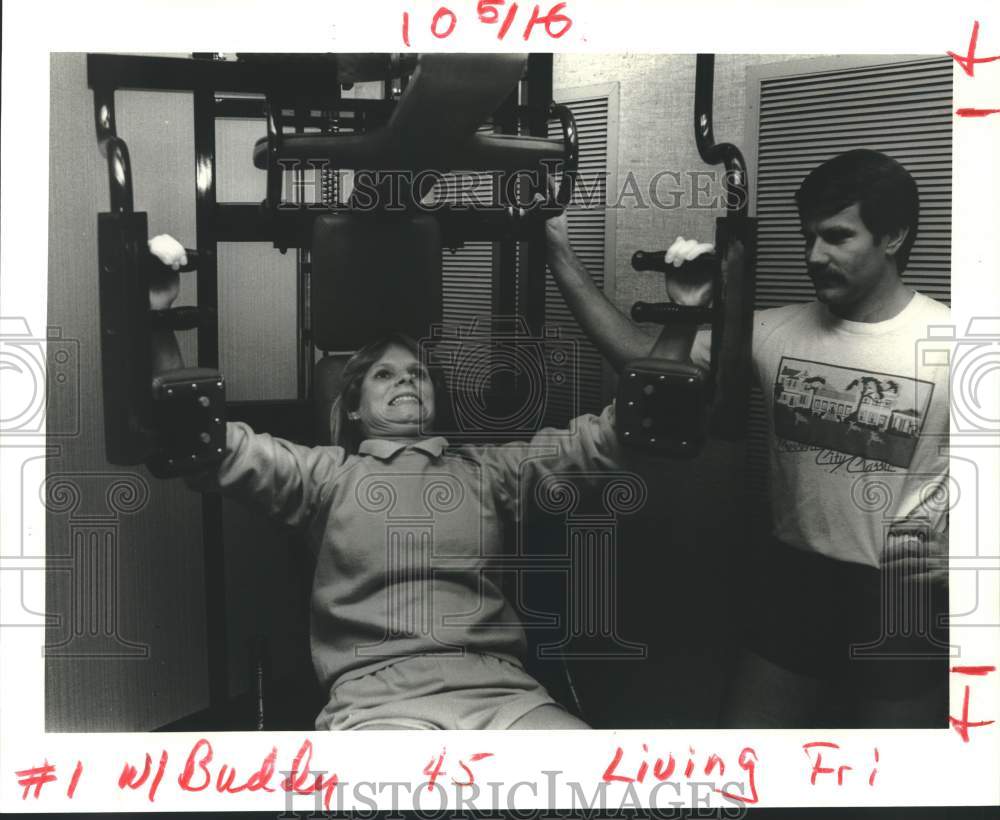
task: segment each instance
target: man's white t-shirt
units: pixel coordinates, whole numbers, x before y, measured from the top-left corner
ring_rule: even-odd
[[[770,459],[770,494],[775,536],[787,544],[837,559],[878,567],[881,552],[889,534],[915,529],[938,534],[947,526],[948,494],[948,368],[939,357],[925,357],[929,327],[951,324],[949,308],[917,292],[898,316],[876,323],[852,322],[835,316],[818,301],[756,312],[753,339],[753,363],[767,409]],[[699,331],[692,352],[692,361],[707,368],[710,333]]]

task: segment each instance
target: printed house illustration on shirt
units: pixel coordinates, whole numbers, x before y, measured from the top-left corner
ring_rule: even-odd
[[[822,449],[829,449],[905,468],[910,465],[933,389],[931,383],[903,376],[863,371],[830,364],[782,357],[775,382],[773,407],[775,432],[780,437]]]

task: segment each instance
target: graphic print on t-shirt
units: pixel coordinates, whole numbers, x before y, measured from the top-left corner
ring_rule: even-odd
[[[776,436],[804,444],[880,461],[902,468],[909,468],[921,432],[933,390],[933,383],[906,377],[848,368],[826,363],[781,357],[774,387],[773,404]]]

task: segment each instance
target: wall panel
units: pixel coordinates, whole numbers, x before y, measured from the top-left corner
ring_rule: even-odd
[[[86,85],[84,54],[55,54],[51,63],[48,323],[79,348],[79,390],[49,389],[48,428],[56,433],[78,418],[78,434],[50,437],[51,455],[37,471],[49,477],[49,502],[46,517],[46,554],[51,567],[46,584],[46,611],[59,620],[46,633],[51,650],[45,673],[45,710],[47,731],[149,730],[207,706],[206,657],[200,499],[177,481],[158,482],[142,467],[113,467],[104,460],[97,285],[97,213],[108,208],[106,165],[96,146],[91,92]],[[190,96],[183,94],[142,94],[131,92],[117,95],[119,133],[129,142],[135,177],[136,209],[148,210],[151,230],[194,236],[193,150]],[[75,633],[112,626],[111,639],[102,643],[70,638]],[[39,495],[24,493],[25,514],[38,513]],[[58,374],[57,347],[50,345],[50,374]],[[99,617],[94,604],[109,606]],[[136,655],[136,646],[145,647],[147,656]],[[82,652],[88,657],[65,657]]]

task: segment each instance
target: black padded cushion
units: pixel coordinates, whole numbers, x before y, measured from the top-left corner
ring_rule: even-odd
[[[456,151],[474,135],[477,129],[516,88],[526,62],[526,55],[510,53],[443,53],[420,55],[416,70],[394,109],[386,126],[361,134],[324,135],[318,134],[284,135],[280,157],[314,159],[331,158],[336,168],[387,169],[439,169],[461,167],[470,170],[478,165],[454,165]],[[257,167],[267,167],[266,140],[255,145],[254,160]],[[472,158],[479,157],[479,151],[472,151]]]
[[[509,173],[520,171],[527,173],[544,169],[547,163],[557,163],[565,159],[566,149],[563,137],[553,138],[496,134],[474,134],[455,144],[442,142],[415,144],[406,152],[377,135],[338,135],[307,133],[285,135],[280,153],[282,159],[305,161],[329,160],[334,167],[345,169],[368,168],[374,169],[431,170],[439,172],[485,170]],[[253,161],[257,168],[266,170],[268,162],[268,141],[265,136],[255,143]]]
[[[338,213],[318,217],[314,223],[311,288],[313,338],[318,349],[339,351],[354,350],[389,332],[399,331],[418,339],[428,335],[432,324],[441,322],[441,239],[438,221],[430,214],[401,215]]]
[[[316,434],[316,443],[322,445],[331,444],[333,422],[332,409],[343,388],[342,373],[350,355],[325,355],[317,361],[314,367],[313,392],[314,422]]]

